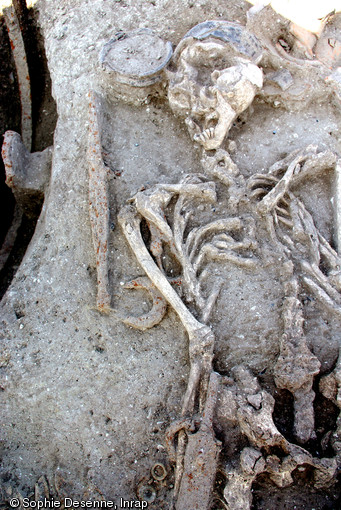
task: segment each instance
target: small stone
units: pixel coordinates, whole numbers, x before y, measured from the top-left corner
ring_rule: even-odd
[[[245,447],[242,452],[240,459],[241,467],[244,472],[248,474],[253,474],[254,472],[255,467],[259,460],[260,459],[262,459],[262,455],[260,451],[255,449],[256,448],[249,447]],[[265,464],[264,460],[263,458],[263,463],[262,462],[259,464],[263,464],[263,468],[264,470]],[[258,469],[261,466],[257,466]]]
[[[261,408],[262,402],[262,397],[259,393],[254,395],[249,395],[247,398],[247,400],[251,406],[258,410]]]
[[[235,141],[234,140],[230,140],[228,143],[228,150],[231,154],[232,153],[236,152],[237,148],[237,145]]]
[[[333,373],[332,373],[322,377],[319,384],[319,389],[323,396],[328,399],[336,402],[337,390],[337,382]]]

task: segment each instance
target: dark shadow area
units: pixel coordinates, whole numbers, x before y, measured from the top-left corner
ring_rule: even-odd
[[[41,151],[53,144],[53,139],[57,118],[56,104],[51,94],[51,81],[47,63],[44,45],[44,41],[38,25],[38,12],[35,8],[27,9],[25,0],[13,0],[23,35],[31,84],[32,108],[32,152]]]
[[[0,143],[3,144],[3,135],[6,130],[11,129],[20,132],[20,122],[21,116],[19,94],[15,67],[6,26],[4,19],[1,15],[0,20],[0,81],[1,85],[0,90],[0,132],[1,138]],[[0,246],[2,246],[6,235],[12,221],[15,201],[11,191],[5,183],[5,172],[3,162],[1,157],[0,166],[0,213],[1,217],[0,226]]]
[[[327,399],[320,393],[318,388],[320,377],[317,377],[314,383],[315,398],[314,403],[315,425],[316,438],[310,440],[304,444],[300,444],[296,439],[294,435],[294,399],[291,393],[286,390],[276,390],[274,395],[275,399],[275,404],[273,416],[274,423],[283,436],[292,443],[301,446],[316,457],[333,457],[335,454],[331,444],[332,435],[336,428],[336,424],[339,413],[338,407],[332,401]]]
[[[53,137],[57,119],[56,106],[51,94],[51,82],[47,65],[43,39],[37,23],[38,12],[33,8],[28,10],[24,0],[12,0],[19,22],[24,42],[31,83],[32,109],[32,152],[41,151],[53,144]],[[16,203],[11,190],[5,183],[5,172],[3,163],[1,158],[0,167],[0,205],[1,211],[0,234],[0,280],[0,300],[10,284],[31,240],[41,209],[43,201],[32,197],[32,207],[25,205],[24,209]],[[11,130],[21,133],[21,114],[20,97],[15,64],[4,18],[0,17],[0,24],[0,81],[2,85],[0,92],[0,131],[2,144],[4,131]]]
[[[276,389],[274,394],[275,402],[273,417],[273,420],[276,426],[283,436],[291,442],[295,442],[293,434],[294,414],[294,399],[292,395],[289,391]]]
[[[318,490],[314,488],[313,474],[313,470],[310,466],[304,465],[296,469],[292,474],[293,480],[293,484],[288,487],[279,488],[273,484],[267,475],[260,475],[253,485],[252,489],[253,495],[252,510],[274,509],[281,510],[289,510],[298,509],[303,510],[307,509],[324,510],[336,510],[340,508],[340,481],[326,490]]]
[[[325,457],[333,457],[335,454],[332,444],[333,434],[337,427],[337,419],[339,415],[339,410],[336,404],[326,398],[319,392],[318,388],[320,377],[315,380],[313,389],[314,389],[316,396],[314,401],[315,421],[316,441],[312,443],[312,448],[314,448],[316,456]]]
[[[21,222],[17,234],[14,245],[8,258],[0,274],[0,299],[2,298],[13,278],[25,254],[28,245],[34,233],[36,222],[37,220],[34,221],[24,213],[21,218]]]

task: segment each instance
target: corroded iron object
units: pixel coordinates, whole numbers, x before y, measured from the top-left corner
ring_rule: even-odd
[[[221,442],[216,439],[213,427],[213,418],[219,384],[220,377],[217,373],[212,371],[210,375],[210,379],[205,407],[201,424],[199,431],[193,434],[188,434],[188,442],[184,459],[184,470],[179,490],[177,501],[175,506],[176,510],[194,510],[198,509],[209,508],[212,498],[212,493],[218,465],[218,459],[221,449]]]
[[[135,87],[145,87],[159,82],[162,78],[162,71],[168,63],[172,56],[172,44],[163,40],[155,34],[149,29],[139,29],[129,33],[119,32],[107,43],[103,46],[100,56],[100,61],[103,67],[110,75],[114,81]]]
[[[108,312],[110,308],[110,299],[108,275],[108,249],[109,227],[108,185],[107,181],[108,177],[108,170],[102,159],[100,133],[100,100],[94,91],[89,91],[89,120],[88,149],[87,153],[88,157],[89,181],[89,210],[93,241],[96,255],[97,279],[98,288],[97,291],[97,309],[102,312]]]
[[[21,136],[13,131],[9,130],[4,134],[4,138],[1,153],[5,168],[7,186],[12,189],[18,204],[27,210],[33,195],[44,193],[49,183],[52,157],[52,147],[47,148],[41,152],[30,153],[26,147]]]
[[[4,10],[4,15],[7,28],[13,56],[15,64],[18,82],[21,107],[21,133],[23,142],[28,150],[31,151],[32,139],[32,107],[31,92],[30,77],[28,68],[24,42],[19,22],[14,5],[11,5]]]

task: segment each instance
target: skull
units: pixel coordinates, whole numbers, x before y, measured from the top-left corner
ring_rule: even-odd
[[[245,48],[237,47],[227,38],[227,34],[231,40],[231,30],[239,30],[245,39],[245,30],[228,22],[221,22],[225,24],[217,32],[216,22],[205,22],[214,24],[214,30],[206,30],[203,36],[197,38],[190,35],[197,27],[193,29],[179,44],[174,55],[174,61],[175,69],[168,71],[169,81],[168,97],[171,108],[176,114],[185,119],[191,138],[203,146],[205,150],[212,150],[220,147],[229,131],[235,119],[250,106],[257,92],[261,89],[263,82],[261,69],[253,62]]]

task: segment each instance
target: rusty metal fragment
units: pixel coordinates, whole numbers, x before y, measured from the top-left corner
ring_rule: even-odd
[[[19,23],[14,6],[12,5],[4,9],[4,15],[16,68],[19,90],[21,106],[21,133],[24,144],[29,151],[31,150],[32,140],[32,109],[31,92],[30,79],[24,43]]]
[[[42,152],[30,153],[24,144],[21,137],[18,133],[8,130],[4,135],[4,139],[1,153],[5,169],[6,179],[6,184],[12,189],[16,202],[12,223],[8,231],[0,251],[0,269],[3,268],[10,254],[15,242],[18,230],[22,222],[23,212],[29,217],[34,217],[40,209],[42,199],[49,184],[53,149],[49,147]]]
[[[210,377],[205,406],[199,430],[193,434],[188,433],[187,438],[188,442],[186,448],[184,460],[184,468],[180,484],[179,492],[175,506],[176,510],[197,510],[209,508],[212,500],[213,485],[215,480],[217,469],[219,455],[221,448],[221,442],[216,439],[213,427],[213,418],[219,383],[219,375],[212,371]]]
[[[101,147],[99,119],[100,111],[100,103],[99,99],[94,91],[90,91],[89,96],[89,123],[88,146],[89,190],[89,209],[92,234],[96,257],[97,277],[97,307],[100,312],[107,312],[110,308],[110,301],[108,271],[108,253],[109,225],[108,182],[108,169],[104,164],[101,152]]]
[[[4,163],[6,175],[6,184],[12,189],[18,203],[22,202],[20,198],[23,194],[44,193],[49,182],[53,150],[51,146],[40,152],[30,153],[23,142],[21,136],[14,131],[8,130],[4,135],[4,139],[2,147],[2,158]]]

